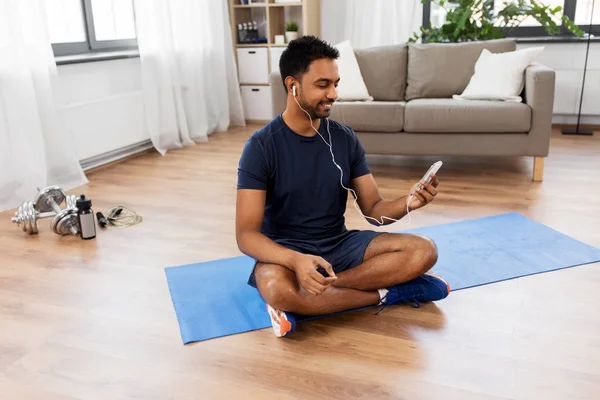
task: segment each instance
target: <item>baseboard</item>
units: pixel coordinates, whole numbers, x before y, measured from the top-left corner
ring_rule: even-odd
[[[573,124],[553,124],[552,127],[558,130],[562,130],[564,128],[574,128],[578,125],[575,123]],[[582,122],[579,127],[585,129],[600,130],[600,124],[587,124]]]
[[[576,115],[554,114],[552,120],[553,125],[558,126],[575,126],[577,123],[578,116]],[[582,115],[580,124],[583,126],[596,128],[600,126],[600,115]]]
[[[147,151],[153,148],[153,145],[150,139],[124,147],[79,161],[84,171],[89,171],[113,163],[121,161],[127,158],[142,152]]]

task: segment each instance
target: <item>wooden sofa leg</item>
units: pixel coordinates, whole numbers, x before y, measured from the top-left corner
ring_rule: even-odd
[[[536,182],[541,182],[543,179],[543,174],[545,157],[534,157],[533,177],[533,181]]]

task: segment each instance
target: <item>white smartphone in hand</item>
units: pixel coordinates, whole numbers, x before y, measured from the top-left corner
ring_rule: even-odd
[[[413,193],[423,188],[423,184],[421,182],[429,183],[432,177],[432,175],[436,174],[443,164],[442,161],[438,161],[433,164],[428,170],[417,184],[412,192]]]
[[[439,161],[434,163],[424,175],[421,181],[428,183],[429,183],[432,177],[432,175],[436,174],[443,164],[442,161]]]

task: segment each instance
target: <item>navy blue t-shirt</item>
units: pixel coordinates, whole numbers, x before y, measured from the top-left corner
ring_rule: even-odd
[[[340,184],[340,171],[333,162],[329,147],[319,135],[305,137],[296,133],[289,128],[280,114],[263,128],[255,133],[246,143],[239,162],[238,173],[238,189],[253,189],[266,190],[266,200],[265,211],[261,232],[270,238],[321,239],[341,234],[346,230],[344,217],[348,193]],[[350,183],[353,179],[370,173],[365,156],[365,152],[356,135],[351,129],[329,119],[329,128],[336,163],[343,169],[343,183],[347,188],[351,188]],[[322,119],[319,131],[325,140],[329,141],[326,119]]]

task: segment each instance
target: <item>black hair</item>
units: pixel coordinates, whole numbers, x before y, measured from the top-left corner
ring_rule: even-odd
[[[285,78],[291,76],[298,80],[308,69],[311,63],[315,60],[324,58],[337,59],[339,56],[339,51],[328,43],[314,36],[306,35],[291,41],[280,57],[279,64],[279,68],[282,81],[287,93],[287,88],[285,85]]]

